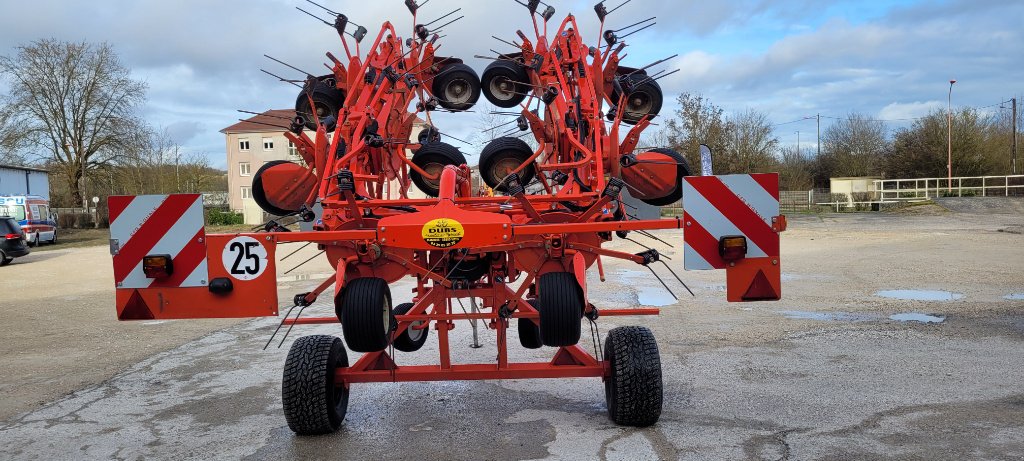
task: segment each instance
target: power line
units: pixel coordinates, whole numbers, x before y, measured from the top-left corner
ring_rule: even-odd
[[[821,115],[820,117],[829,119],[846,121],[853,120],[863,121],[882,122],[914,121],[924,119],[929,116],[906,118],[878,119],[854,117],[840,117]],[[812,120],[817,117],[814,116],[801,117],[803,118],[770,125],[773,126],[780,126],[799,122],[807,120]],[[974,107],[963,107],[963,109],[968,109],[979,110],[1002,105],[1011,101],[1008,100],[984,106]]]

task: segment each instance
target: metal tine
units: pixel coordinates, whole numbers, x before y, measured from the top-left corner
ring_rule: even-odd
[[[277,79],[282,82],[288,83],[300,88],[303,88],[303,86],[297,84],[296,81],[286,79],[270,72],[264,69],[259,70]]]
[[[637,69],[625,75],[628,76],[640,71],[643,71],[649,68],[667,61],[674,58],[678,56],[678,52],[677,54],[672,55],[653,62],[647,65]]]
[[[688,287],[686,283],[682,281],[680,277],[674,272],[668,264],[663,261],[662,262],[659,258],[659,262],[661,262],[672,275],[676,278],[679,283],[683,285],[686,290],[690,293],[692,297],[696,297],[695,296],[694,292]],[[664,257],[664,255],[659,255],[660,257]]]
[[[434,20],[424,24],[421,24],[425,27],[453,14],[461,10],[462,8],[460,7]],[[424,4],[426,3],[425,1]],[[423,5],[418,5],[421,6]]]
[[[295,324],[302,314],[304,310],[307,306],[302,306],[293,321],[289,326],[282,338],[282,339],[277,347],[280,348],[289,335],[291,331]]]
[[[518,48],[519,46],[512,42],[505,40],[494,35],[491,37],[501,42],[511,46],[513,47],[517,47]]]
[[[636,244],[648,250],[654,249],[635,240],[631,239],[627,237],[621,237],[624,239],[631,242]],[[659,257],[665,258],[669,260],[673,259],[665,255],[659,253]]]
[[[625,39],[629,36],[648,28],[654,25],[656,25],[656,23],[652,23],[645,26],[625,34],[617,38],[621,39]]]
[[[617,29],[612,30],[615,32],[618,32],[626,30],[639,25],[656,19],[656,15],[655,17],[651,17],[637,22]]]
[[[516,122],[518,120],[512,120],[505,123],[500,124],[491,128],[481,130],[481,132],[487,132],[495,130],[499,128]]]
[[[325,253],[325,249],[324,251],[321,251],[298,265],[292,268],[282,274],[282,275],[286,275],[291,272],[297,269],[303,265],[311,261],[317,257]]]
[[[286,120],[292,121],[292,118],[285,117],[267,114],[250,111],[245,110],[237,109],[238,112],[256,115],[261,115],[266,117]]]
[[[298,306],[297,304],[293,304],[289,309],[286,314],[270,337],[267,342],[263,348],[265,351],[269,345],[272,341],[283,325],[283,323],[287,320],[294,308]]]
[[[333,24],[315,15],[314,14],[299,7],[294,7],[298,10],[323,23],[328,26],[333,27]]]
[[[649,265],[644,265],[644,267],[648,268],[654,276],[673,297],[678,302],[678,298],[667,285]]]
[[[676,69],[669,72],[662,71],[654,75],[657,76],[650,76],[636,83],[635,85],[639,85],[647,82],[648,81],[655,81],[673,74],[680,71],[680,69]],[[655,115],[650,118],[657,117]]]
[[[452,20],[440,26],[439,26],[430,32],[436,33],[435,34],[440,32],[443,28],[459,20],[464,18],[466,16],[459,16],[459,17]]]
[[[625,1],[607,12],[608,16],[609,15],[618,9],[627,4],[631,2],[633,0],[625,0]]]
[[[290,127],[287,127],[270,123],[263,122],[251,120],[241,119],[237,119],[242,122],[247,122],[262,125],[269,126],[286,130],[290,129]]]
[[[283,60],[272,56],[268,54],[263,54],[263,56],[281,65],[291,69],[296,72],[300,72],[310,77],[314,76],[313,75],[296,67],[289,64]]]
[[[284,260],[300,251],[308,246],[314,242],[307,242],[307,243],[292,252],[281,259],[280,261],[284,261]]]
[[[306,0],[307,2],[316,6],[324,10],[329,13],[334,15],[338,15],[339,13],[333,11],[311,0]]]

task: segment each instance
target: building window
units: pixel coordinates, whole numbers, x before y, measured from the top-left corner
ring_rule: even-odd
[[[243,176],[250,176],[251,172],[251,164],[248,162],[240,162],[239,165],[240,175]]]
[[[249,151],[250,149],[249,139],[239,139],[239,150],[242,151]]]
[[[250,199],[251,197],[251,187],[249,186],[241,186],[241,198],[244,199]]]
[[[272,150],[273,150],[274,146],[273,139],[271,138],[263,138],[263,150],[267,151]]]
[[[293,142],[289,140],[288,143],[288,155],[292,157],[298,157],[296,145]]]

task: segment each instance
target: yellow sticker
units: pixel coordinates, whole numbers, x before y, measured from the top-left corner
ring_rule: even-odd
[[[423,227],[421,233],[423,240],[430,245],[441,248],[447,248],[455,245],[464,237],[464,229],[461,223],[453,219],[447,218],[439,218],[427,222]]]

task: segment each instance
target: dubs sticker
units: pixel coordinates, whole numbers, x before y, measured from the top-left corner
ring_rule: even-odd
[[[441,248],[445,248],[453,246],[460,242],[464,235],[464,229],[461,223],[453,219],[447,218],[439,218],[427,222],[423,227],[421,233],[423,240],[430,245]]]

